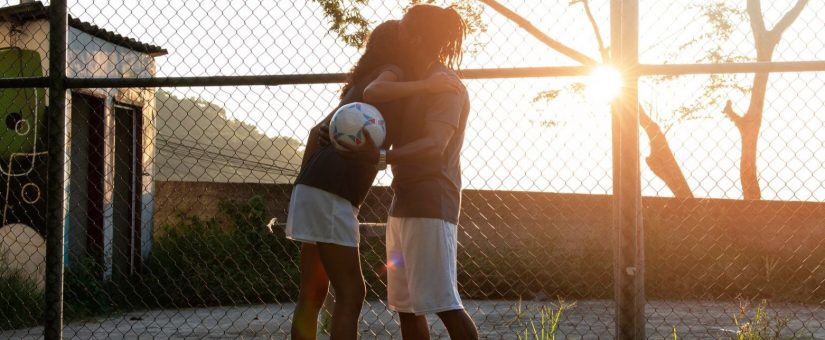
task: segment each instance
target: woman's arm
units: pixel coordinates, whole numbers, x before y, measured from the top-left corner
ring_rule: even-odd
[[[384,71],[378,77],[365,87],[363,94],[363,100],[368,103],[374,104],[387,102],[419,94],[426,93],[459,92],[461,85],[460,80],[456,77],[447,73],[436,73],[424,80],[400,82],[396,73],[389,71]]]

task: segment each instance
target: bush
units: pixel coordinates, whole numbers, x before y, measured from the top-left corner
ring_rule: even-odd
[[[140,277],[137,289],[141,299],[131,303],[146,308],[160,307],[165,308],[266,303],[294,300],[297,296],[298,286],[298,245],[285,239],[282,230],[271,230],[267,227],[268,217],[262,200],[258,195],[243,203],[221,202],[219,216],[207,219],[179,212],[174,224],[162,227],[169,232],[162,238],[155,240],[151,257],[146,264],[146,270]]]
[[[43,321],[45,301],[44,292],[39,289],[35,282],[18,271],[0,265],[0,330],[18,329],[42,325]],[[109,283],[103,280],[99,267],[89,258],[73,268],[66,271],[64,278],[64,316],[66,320],[73,320],[102,315],[113,311],[113,306],[106,293]]]
[[[154,241],[152,252],[143,269],[131,277],[107,278],[103,266],[91,258],[82,260],[67,270],[65,276],[65,316],[67,320],[73,320],[104,316],[137,309],[178,308],[289,302],[297,300],[299,277],[299,244],[286,239],[282,229],[269,230],[269,216],[260,197],[256,196],[245,202],[220,202],[218,215],[209,219],[182,212],[178,213],[172,223],[163,226],[166,234]],[[43,297],[34,284],[16,275],[0,275],[0,328],[5,329],[41,325],[43,310]],[[384,253],[383,239],[365,239],[362,251],[362,263],[371,299],[387,296],[382,274]]]
[[[785,339],[782,334],[787,328],[790,321],[790,318],[780,316],[777,312],[769,313],[767,306],[767,301],[763,300],[758,304],[752,317],[749,316],[748,306],[750,305],[750,301],[744,300],[740,300],[740,310],[738,315],[733,318],[736,329],[736,336],[731,338],[738,340],[762,340]],[[797,338],[796,333],[792,338]]]
[[[97,316],[105,315],[113,312],[116,308],[115,302],[110,295],[117,286],[110,280],[104,280],[103,267],[91,258],[82,258],[78,264],[72,266],[65,271],[64,278],[64,313],[66,319],[70,320],[74,320]]]
[[[18,271],[10,269],[4,265],[5,261],[0,258],[0,330],[6,330],[30,327],[42,324],[42,320],[44,309],[44,295],[33,281]]]

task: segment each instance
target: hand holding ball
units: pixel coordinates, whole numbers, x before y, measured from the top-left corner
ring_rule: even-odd
[[[367,130],[376,147],[383,145],[386,135],[386,127],[384,119],[378,109],[371,105],[364,103],[354,102],[342,106],[336,111],[331,120],[329,128],[329,133],[330,139],[335,147],[340,150],[358,150],[367,140],[363,130]]]

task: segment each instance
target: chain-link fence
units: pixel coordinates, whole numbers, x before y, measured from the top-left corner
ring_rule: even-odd
[[[472,103],[462,154],[463,191],[459,233],[458,278],[460,293],[483,338],[538,338],[533,331],[551,331],[562,338],[825,338],[825,131],[823,92],[825,7],[820,1],[520,1],[457,1],[470,27],[461,71]],[[342,81],[362,51],[354,47],[379,21],[400,18],[413,1],[351,1],[329,0],[241,2],[219,1],[141,2],[76,0],[47,2],[7,0],[0,5],[0,160],[3,206],[0,239],[0,338],[66,337],[71,338],[288,338],[299,285],[299,245],[284,236],[287,206],[311,128],[337,106]],[[401,338],[397,315],[387,308],[384,226],[392,197],[391,172],[381,172],[360,211],[362,265],[368,290],[358,329],[362,338]],[[329,330],[331,293],[319,319],[319,336]],[[432,336],[448,337],[442,323],[430,315]],[[593,65],[612,62],[628,86],[610,69]]]

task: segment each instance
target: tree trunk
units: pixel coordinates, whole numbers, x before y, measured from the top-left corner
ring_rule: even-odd
[[[742,145],[740,167],[740,176],[744,200],[761,200],[761,191],[758,180],[756,161],[757,149],[757,144],[760,130],[758,122],[748,122],[739,129],[742,140]]]
[[[740,116],[733,112],[730,101],[724,111],[737,127],[742,140],[740,166],[740,179],[745,200],[761,200],[761,191],[758,180],[758,172],[756,162],[756,158],[758,151],[758,141],[764,109],[766,89],[769,78],[769,73],[757,73],[754,77],[753,85],[749,107],[744,115]],[[747,0],[747,10],[756,46],[758,62],[770,62],[776,47],[780,40],[783,33],[797,18],[807,4],[809,0],[798,0],[792,9],[785,14],[772,30],[766,30],[760,0]]]
[[[758,142],[764,109],[766,91],[769,78],[769,73],[757,73],[754,77],[750,104],[747,112],[736,123],[741,139],[740,179],[743,193],[744,200],[761,200],[761,191],[758,179],[758,173],[756,159],[758,152]],[[776,44],[769,42],[758,44],[757,53],[757,61],[770,61]]]
[[[648,136],[650,147],[650,154],[646,158],[646,162],[655,175],[662,179],[676,198],[695,198],[679,166],[664,134],[658,124],[653,121],[644,109],[640,107],[640,124]]]

